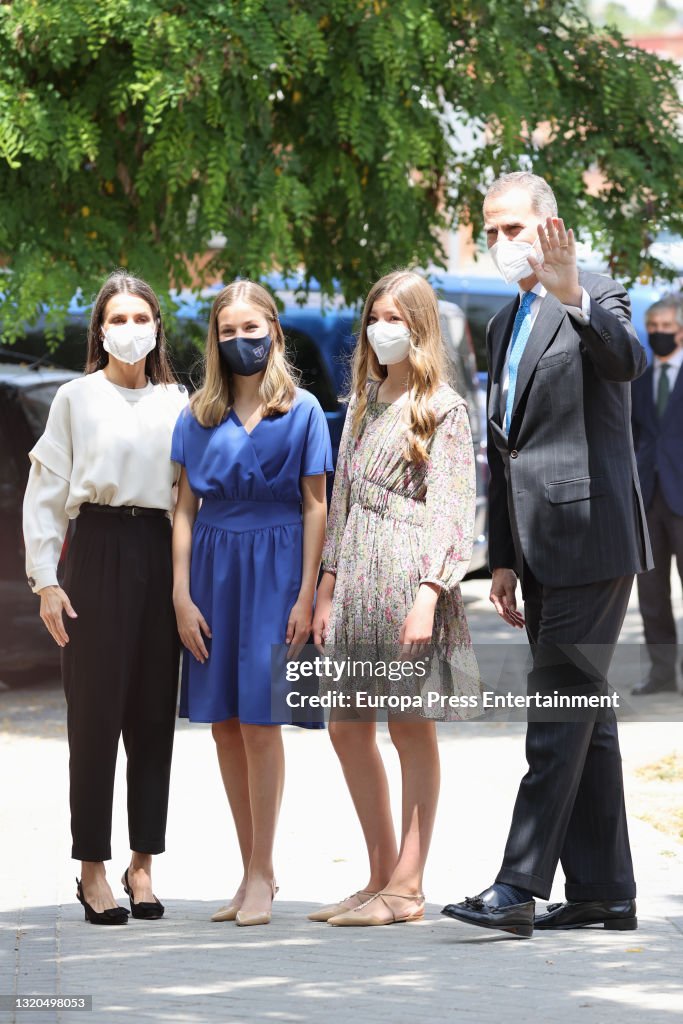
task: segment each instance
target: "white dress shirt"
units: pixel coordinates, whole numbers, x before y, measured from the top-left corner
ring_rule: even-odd
[[[655,407],[657,403],[658,388],[662,372],[662,367],[665,365],[669,368],[667,372],[669,385],[669,394],[673,391],[680,368],[683,363],[683,348],[678,348],[668,360],[663,360],[654,355],[653,364],[653,380]]]
[[[582,306],[565,305],[568,314],[582,326],[586,326],[590,320],[590,297],[585,289],[582,289]],[[503,418],[507,402],[507,395],[509,387],[509,365],[511,345],[508,343],[504,364],[501,391],[501,414]],[[532,304],[530,309],[531,325],[532,330],[543,301],[547,293],[546,288],[538,281],[531,290],[537,297]],[[525,290],[520,288],[520,300]]]

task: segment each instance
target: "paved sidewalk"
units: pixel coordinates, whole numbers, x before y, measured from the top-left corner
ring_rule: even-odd
[[[630,826],[639,885],[639,931],[630,933],[591,931],[537,934],[531,942],[469,928],[438,916],[442,904],[478,891],[492,880],[499,864],[517,786],[524,769],[523,724],[485,723],[441,726],[442,798],[425,885],[429,905],[423,923],[371,929],[335,929],[304,918],[313,905],[346,895],[367,881],[363,843],[335,756],[325,734],[285,729],[288,777],[276,855],[279,887],[271,926],[246,929],[208,922],[209,915],[233,890],[240,874],[237,850],[208,728],[179,723],[176,740],[167,849],[155,866],[155,889],[168,908],[164,919],[110,930],[86,925],[74,895],[77,865],[69,859],[66,746],[61,692],[57,683],[0,694],[0,831],[0,994],[93,995],[93,1012],[0,1012],[0,1022],[149,1020],[169,1022],[344,1022],[401,1024],[459,1020],[485,1024],[503,1021],[579,1022],[672,1022],[683,1009],[683,844],[631,815]],[[640,808],[642,785],[634,769],[683,748],[682,724],[625,722],[621,732],[629,802]],[[486,581],[470,581],[464,587],[472,629],[477,638],[522,643],[524,638],[498,626],[488,603]],[[118,879],[128,857],[122,771],[117,782],[111,875],[116,895],[124,898]],[[380,739],[396,798],[399,792],[398,762],[384,729]],[[633,607],[625,627],[635,637],[640,626]],[[561,877],[552,896],[562,899]]]

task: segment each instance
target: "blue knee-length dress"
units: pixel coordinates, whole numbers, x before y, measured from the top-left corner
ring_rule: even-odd
[[[301,585],[303,541],[301,478],[333,471],[330,437],[324,412],[313,395],[297,387],[295,399],[288,412],[264,418],[248,433],[233,410],[217,427],[202,427],[187,408],[178,418],[172,439],[171,458],[185,467],[191,490],[202,501],[192,533],[190,594],[211,628],[212,637],[205,640],[210,657],[201,665],[188,651],[184,653],[179,716],[198,722],[216,722],[236,717],[244,723],[321,725],[320,721],[295,721],[274,712],[271,674],[272,645],[284,645],[287,622]]]

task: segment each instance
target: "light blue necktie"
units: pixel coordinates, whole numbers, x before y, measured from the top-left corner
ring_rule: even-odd
[[[505,420],[505,432],[509,433],[511,419],[514,402],[516,381],[518,369],[525,347],[531,332],[531,307],[536,297],[536,293],[532,291],[524,292],[515,317],[510,343],[509,372],[508,390],[506,399]]]

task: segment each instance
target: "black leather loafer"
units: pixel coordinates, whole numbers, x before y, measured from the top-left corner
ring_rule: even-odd
[[[440,913],[453,919],[484,928],[501,930],[520,937],[529,938],[533,935],[535,902],[531,900],[525,903],[499,906],[500,897],[494,888],[490,888],[474,897],[467,897],[464,902],[446,905]]]
[[[535,926],[539,930],[564,929],[572,929],[596,925],[600,925],[609,930],[636,930],[638,926],[636,914],[636,903],[634,899],[614,901],[597,901],[552,903],[547,905],[547,912],[536,917]]]

